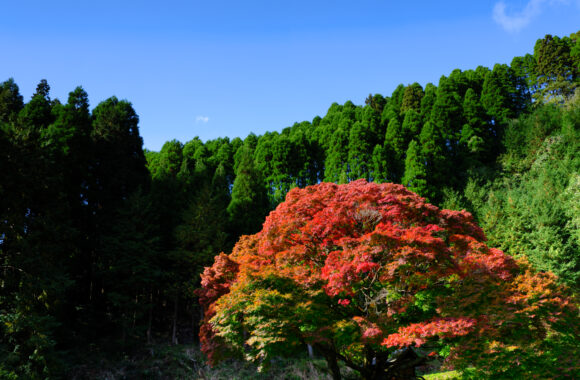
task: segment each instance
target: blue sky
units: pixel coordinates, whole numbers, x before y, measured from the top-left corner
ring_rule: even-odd
[[[25,98],[29,99],[40,79],[46,78],[51,86],[51,95],[66,102],[68,92],[80,85],[88,92],[92,107],[112,95],[131,101],[140,117],[140,130],[146,149],[159,150],[165,141],[176,139],[185,142],[198,135],[203,141],[221,136],[244,137],[251,132],[258,134],[290,126],[296,121],[311,120],[317,115],[323,116],[332,102],[362,104],[369,93],[390,94],[398,84],[438,82],[440,76],[449,74],[455,68],[466,70],[481,65],[491,67],[496,63],[509,63],[514,56],[532,52],[535,41],[547,34],[565,36],[580,29],[580,0],[389,1],[385,0],[331,1],[252,1],[123,1],[31,1],[21,0],[0,2],[0,82],[13,76]]]

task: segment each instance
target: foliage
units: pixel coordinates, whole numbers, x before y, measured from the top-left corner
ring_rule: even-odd
[[[259,229],[262,221],[269,208],[267,194],[260,173],[256,168],[252,156],[252,149],[246,144],[240,148],[240,157],[237,161],[236,176],[232,189],[231,200],[227,208],[229,219],[235,234],[239,235],[252,233]]]
[[[474,209],[489,237],[491,242],[512,255],[525,255],[537,269],[553,271],[565,282],[577,289],[580,285],[580,246],[577,237],[577,221],[579,217],[577,205],[577,178],[580,171],[580,162],[578,155],[580,137],[579,130],[578,105],[572,105],[569,111],[550,105],[539,109],[533,113],[512,123],[506,131],[505,145],[507,150],[501,160],[505,175],[484,186],[492,190],[478,196],[467,195],[475,205]]]
[[[534,48],[534,55],[537,61],[536,68],[538,79],[539,92],[538,97],[544,101],[561,102],[573,94],[578,84],[579,76],[579,69],[578,62],[580,59],[577,54],[578,35],[577,33],[567,37],[560,38],[557,36],[546,35],[544,38],[537,41]]]
[[[389,184],[378,185],[359,180],[346,185],[323,184],[290,191],[285,201],[267,219],[261,232],[241,239],[229,257],[221,253],[213,267],[207,268],[202,277],[201,303],[207,311],[202,335],[205,350],[213,360],[213,348],[217,341],[262,366],[267,366],[273,357],[296,354],[307,343],[315,346],[326,358],[335,378],[341,377],[332,361],[340,360],[366,378],[401,377],[404,366],[416,366],[420,361],[389,362],[399,347],[437,347],[443,344],[453,344],[447,362],[463,370],[473,363],[486,374],[507,373],[507,356],[513,351],[521,352],[521,366],[515,366],[519,374],[540,374],[538,366],[531,369],[531,357],[544,358],[546,348],[557,343],[569,342],[578,337],[577,310],[565,290],[557,285],[554,275],[532,272],[524,262],[518,263],[497,249],[487,247],[483,233],[468,213],[441,210],[399,185]],[[542,365],[541,374],[547,375],[559,372],[549,356]],[[568,344],[557,355],[562,362],[575,349]]]

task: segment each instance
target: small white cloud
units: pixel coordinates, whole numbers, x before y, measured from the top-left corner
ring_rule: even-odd
[[[504,29],[509,32],[518,32],[525,27],[536,17],[541,13],[543,4],[548,2],[551,6],[556,3],[562,3],[567,4],[568,0],[530,0],[523,9],[522,11],[509,15],[506,12],[506,5],[502,0],[496,3],[493,9],[493,20],[497,23]]]
[[[209,117],[207,116],[197,116],[196,119],[196,123],[202,122],[203,123],[207,123],[209,121]]]

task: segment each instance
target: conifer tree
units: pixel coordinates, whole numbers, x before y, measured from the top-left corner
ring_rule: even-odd
[[[373,169],[371,177],[374,182],[378,183],[382,183],[388,181],[388,173],[389,161],[387,155],[387,153],[382,145],[377,144],[373,150],[372,157]]]
[[[348,175],[348,142],[349,132],[348,123],[342,122],[337,130],[336,129],[332,135],[330,147],[326,154],[325,167],[325,181],[334,182],[338,182],[342,174]]]
[[[421,85],[416,82],[404,88],[400,111],[401,114],[405,114],[408,110],[412,110],[419,111],[421,106],[421,102],[424,95],[423,89]]]
[[[456,144],[459,139],[460,132],[463,125],[463,114],[461,97],[455,82],[448,78],[442,75],[437,90],[437,96],[431,112],[430,122],[440,131],[441,135],[446,141],[446,146],[449,154],[452,156],[456,153]]]
[[[537,65],[534,55],[528,54],[522,57],[514,57],[511,62],[510,66],[514,71],[515,76],[521,80],[523,85],[521,91],[527,99],[531,99],[537,95],[535,94],[539,91],[538,74],[536,73]]]
[[[408,146],[409,142],[413,139],[418,139],[422,126],[422,120],[420,114],[414,109],[410,109],[405,112],[404,120],[402,126],[402,130],[404,137],[405,142],[403,146]]]
[[[445,153],[445,140],[441,133],[433,123],[428,122],[423,125],[419,139],[419,145],[421,149],[420,155],[425,162],[427,179],[427,183],[434,189],[440,189],[445,184],[449,183],[452,177],[450,172],[452,169],[447,165]],[[439,194],[434,191],[431,195],[433,201],[438,199]]]
[[[49,95],[50,87],[44,79],[38,85],[36,90],[31,99],[20,112],[18,116],[18,133],[22,140],[33,145],[40,143],[39,139],[42,132],[45,129],[53,122],[52,107],[51,100]]]
[[[389,122],[394,119],[399,119],[401,114],[401,107],[405,90],[405,86],[403,84],[399,84],[392,94],[384,108],[381,117],[381,123],[387,126]]]
[[[427,181],[427,172],[425,166],[425,162],[421,155],[421,150],[416,141],[412,140],[410,143],[406,153],[405,166],[405,171],[401,183],[410,190],[428,199],[430,196],[430,192]]]
[[[19,92],[19,88],[12,78],[0,83],[0,123],[14,122],[20,110],[24,107],[23,98]]]
[[[491,157],[486,156],[486,152],[490,152],[490,145],[493,144],[488,133],[488,125],[485,112],[475,92],[470,87],[466,93],[463,104],[463,109],[466,122],[462,129],[460,141],[464,150],[464,157],[463,161],[471,161],[473,165]]]
[[[177,174],[181,168],[181,164],[183,160],[183,145],[178,141],[174,139],[165,143],[162,147],[159,156],[159,165],[161,170],[164,175],[168,175],[174,178],[178,175]]]
[[[399,182],[404,170],[404,154],[406,150],[404,135],[401,125],[397,118],[393,118],[389,122],[386,133],[384,143],[384,148],[388,156],[392,157],[392,163],[390,163],[389,176],[394,182]]]
[[[372,135],[367,126],[361,122],[356,122],[351,129],[349,138],[348,153],[349,179],[353,180],[362,178],[369,179],[371,156],[372,153],[371,148]]]
[[[421,101],[421,105],[420,112],[421,116],[424,121],[430,120],[432,108],[436,100],[436,96],[437,88],[434,84],[428,83],[425,88],[425,93]]]
[[[236,154],[236,177],[234,181],[230,202],[227,208],[228,214],[233,236],[237,236],[254,233],[259,230],[269,210],[269,204],[266,189],[263,184],[262,174],[257,169],[253,159],[252,142],[247,143],[245,141],[243,145]]]
[[[565,99],[573,94],[575,89],[578,85],[580,57],[572,55],[572,49],[577,43],[577,38],[574,34],[575,41],[568,37],[558,38],[560,37],[547,34],[544,38],[537,41],[534,48],[534,55],[536,62],[536,71],[538,78],[539,92],[537,93],[539,100],[561,102]]]

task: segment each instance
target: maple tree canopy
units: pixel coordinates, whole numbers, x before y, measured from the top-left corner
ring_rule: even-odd
[[[525,376],[555,373],[572,375],[577,369],[578,309],[551,273],[534,273],[527,264],[486,245],[484,234],[467,211],[441,210],[400,185],[369,183],[359,180],[345,185],[326,183],[290,191],[285,202],[269,215],[259,233],[241,238],[230,255],[222,253],[216,257],[215,264],[202,274],[202,289],[196,292],[205,311],[205,320],[200,333],[204,351],[211,363],[236,352],[266,367],[275,356],[294,354],[310,344],[326,358],[335,378],[340,378],[337,361],[359,372],[363,378],[404,378],[406,371],[422,362],[421,356],[445,357],[448,365],[461,369],[473,367],[483,375]],[[409,347],[418,354],[405,361],[398,361],[396,356]],[[559,360],[541,360],[547,351]]]

